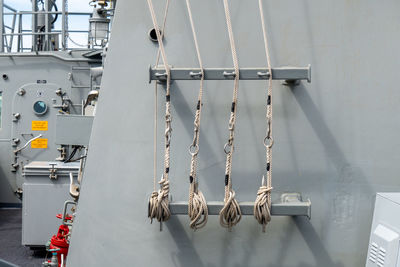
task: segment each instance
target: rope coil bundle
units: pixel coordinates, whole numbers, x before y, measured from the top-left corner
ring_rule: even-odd
[[[239,68],[232,27],[229,8],[227,0],[223,0],[227,27],[231,49],[234,67],[234,82],[233,97],[229,122],[229,137],[228,141],[225,145],[224,150],[226,154],[225,183],[225,189],[224,206],[220,212],[220,225],[230,230],[234,226],[241,220],[242,215],[239,204],[235,198],[235,193],[232,187],[231,173],[232,171],[232,158],[234,150],[234,134],[236,118],[237,104],[238,91],[239,81]]]
[[[153,6],[152,0],[147,0],[153,24],[157,37],[159,48],[157,56],[156,65],[158,64],[160,53],[162,58],[167,78],[166,89],[166,98],[165,121],[165,144],[164,167],[164,171],[161,180],[159,181],[160,189],[156,192],[156,151],[157,113],[157,108],[155,108],[155,120],[154,124],[155,128],[154,141],[154,189],[149,200],[148,209],[148,216],[152,222],[154,218],[161,222],[167,221],[171,215],[169,208],[169,180],[170,158],[170,147],[172,127],[171,126],[172,118],[171,114],[170,93],[170,83],[171,85],[170,69],[168,64],[162,39],[163,37],[160,32]],[[169,4],[169,0],[167,0],[164,17],[163,31],[165,27]],[[155,99],[157,99],[157,84],[156,82],[155,93]],[[157,100],[154,106],[157,107]]]
[[[271,185],[272,183],[271,163],[273,142],[272,133],[272,73],[266,28],[262,3],[262,0],[259,0],[259,9],[263,34],[265,50],[267,60],[268,68],[268,73],[269,77],[268,82],[266,110],[267,127],[267,131],[264,140],[264,145],[266,149],[266,180],[264,175],[262,181],[262,185],[258,190],[257,195],[254,206],[254,215],[256,219],[262,226],[262,231],[265,232],[266,225],[270,222],[271,218],[271,190],[273,189]]]
[[[200,87],[198,95],[198,101],[196,106],[196,110],[194,122],[194,134],[193,141],[189,149],[191,155],[190,172],[189,180],[190,182],[189,192],[188,211],[188,215],[190,219],[190,227],[195,230],[203,227],[206,225],[208,218],[208,209],[206,201],[202,192],[198,190],[197,173],[197,161],[199,150],[199,144],[200,126],[202,107],[203,103],[202,102],[204,78],[204,73],[203,66],[193,20],[190,4],[190,0],[186,0],[186,4],[190,22],[197,56],[200,68],[200,72],[196,74],[201,76],[200,83]]]

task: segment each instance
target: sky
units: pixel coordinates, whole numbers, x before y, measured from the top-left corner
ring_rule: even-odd
[[[89,24],[88,19],[90,18],[87,16],[69,16],[69,29],[78,30],[88,30]],[[68,11],[90,12],[91,14],[93,7],[89,6],[89,0],[68,0]],[[19,11],[31,11],[31,0],[4,0],[4,4],[5,4]],[[77,33],[71,33],[70,38],[75,42],[82,45],[87,44],[87,34]],[[31,16],[27,15],[23,15],[23,29],[31,29]],[[31,42],[31,37],[24,37],[24,47],[30,46]],[[5,16],[4,20],[6,25],[11,25],[12,16]],[[55,24],[55,30],[61,30],[61,19],[57,19],[59,20]],[[62,0],[55,0],[59,10],[61,10]],[[69,40],[69,47],[78,47],[77,45],[73,45]],[[4,12],[9,12],[6,8]]]

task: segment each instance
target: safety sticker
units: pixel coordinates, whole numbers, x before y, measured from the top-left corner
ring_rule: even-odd
[[[32,131],[48,131],[48,121],[32,121]]]
[[[40,149],[47,149],[48,145],[48,139],[46,138],[40,138],[33,140],[31,143],[31,148]]]

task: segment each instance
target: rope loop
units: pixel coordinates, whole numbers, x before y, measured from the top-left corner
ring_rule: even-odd
[[[193,145],[193,143],[189,148],[189,153],[193,156],[197,156],[197,155],[199,151],[199,145],[197,144]]]
[[[268,149],[271,149],[274,143],[274,141],[272,137],[273,136],[268,136],[268,135],[264,138],[263,142],[264,146]]]
[[[156,218],[158,222],[162,222],[166,221],[170,218],[171,214],[169,208],[169,181],[163,176],[159,183],[161,187],[159,191],[158,190],[157,201]]]
[[[229,154],[233,152],[234,148],[233,150],[233,145],[232,140],[229,140],[224,146],[224,150],[225,154]]]
[[[270,222],[271,218],[271,204],[268,200],[270,194],[272,189],[274,188],[270,187],[267,187],[266,185],[262,185],[259,189],[257,193],[257,197],[255,203],[253,211],[254,211],[254,215],[256,219],[262,226],[262,231],[265,232],[266,225]]]
[[[150,218],[150,222],[152,223],[154,218],[158,217],[157,216],[158,197],[158,193],[157,191],[153,191],[149,200],[148,209],[148,217]]]
[[[230,190],[228,199],[224,199],[225,204],[223,208],[220,212],[220,223],[222,227],[228,228],[230,232],[232,228],[232,227],[239,223],[242,217],[242,215],[239,204],[235,198],[235,192],[232,190]]]
[[[188,213],[190,220],[190,227],[195,230],[199,229],[205,226],[207,222],[208,218],[208,209],[205,198],[201,191],[198,191],[198,185],[197,183],[193,183],[190,185],[190,189],[191,193],[189,198]]]

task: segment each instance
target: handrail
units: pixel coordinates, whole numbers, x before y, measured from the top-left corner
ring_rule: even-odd
[[[56,54],[52,52],[47,52],[43,51],[45,52],[35,52],[15,53],[0,53],[0,57],[33,57],[38,56],[47,57],[51,57],[59,59],[66,62],[84,62],[97,63],[101,62],[101,60],[81,58],[69,58]]]
[[[92,16],[92,12],[70,12],[65,10],[63,5],[63,9],[58,11],[28,11],[19,11],[0,1],[0,6],[1,10],[0,14],[3,18],[0,18],[3,22],[3,28],[0,28],[1,33],[0,37],[3,42],[0,42],[0,50],[9,53],[12,51],[19,52],[32,51],[36,51],[38,50],[35,45],[37,36],[45,36],[45,42],[44,46],[53,50],[51,47],[50,40],[51,36],[59,36],[61,37],[59,50],[73,50],[65,40],[67,39],[70,34],[75,33],[87,35],[88,41],[89,44],[90,30],[71,30],[66,27],[64,23],[69,16],[87,16],[88,20]],[[44,32],[37,31],[36,29],[24,30],[21,26],[24,19],[27,15],[31,16],[42,15],[48,17],[51,15],[60,15],[63,23],[61,29],[56,31],[49,31],[49,25],[47,25]],[[14,17],[13,21],[13,25],[4,25],[4,19],[6,16],[10,17],[10,16]],[[27,47],[23,46],[23,40],[28,36],[32,36],[32,47],[29,42],[26,43]],[[12,41],[14,37],[19,39],[15,47]],[[20,26],[15,27],[15,23]],[[32,28],[36,28],[33,24]]]

